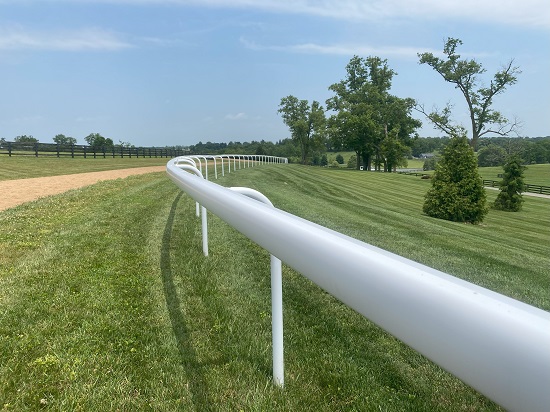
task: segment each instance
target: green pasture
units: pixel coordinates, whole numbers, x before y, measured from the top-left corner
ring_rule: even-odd
[[[550,164],[535,164],[527,166],[524,172],[524,179],[525,183],[528,183],[533,185],[550,186]],[[481,175],[483,179],[499,181],[503,180],[497,176],[503,173],[503,167],[485,167],[483,168],[479,168]]]
[[[161,172],[99,183],[0,212],[0,408],[4,411],[48,410],[273,411],[396,411],[501,410],[493,403],[342,304],[291,269],[283,267],[286,387],[280,391],[271,382],[271,347],[269,254],[209,213],[210,257],[201,256],[200,219],[195,218],[195,203]],[[550,231],[550,199],[526,197],[522,213],[490,211],[483,225],[475,226],[432,219],[421,214],[423,196],[430,183],[413,176],[340,170],[292,165],[265,165],[235,171],[218,180],[219,184],[246,186],[262,191],[279,208],[538,307],[550,311],[549,281]],[[80,159],[87,167],[100,159]],[[493,200],[498,192],[488,191],[489,200]]]
[[[47,176],[51,176],[120,169],[164,165],[167,163],[168,159],[164,158],[96,158],[90,157],[85,159],[81,158],[33,157],[35,156],[0,156],[0,181],[7,180]]]

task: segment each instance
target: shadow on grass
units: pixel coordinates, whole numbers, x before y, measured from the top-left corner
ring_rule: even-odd
[[[160,262],[165,298],[173,331],[177,341],[177,345],[183,365],[189,377],[189,388],[192,395],[194,404],[197,410],[211,410],[214,406],[208,395],[208,388],[203,371],[203,367],[197,359],[197,355],[190,339],[189,331],[187,327],[175,285],[171,265],[170,247],[175,213],[179,201],[182,196],[183,192],[180,192],[173,201],[163,235]]]

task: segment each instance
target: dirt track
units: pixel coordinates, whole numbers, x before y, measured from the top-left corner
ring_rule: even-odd
[[[40,198],[61,193],[93,184],[103,180],[109,180],[128,177],[132,175],[156,172],[160,172],[166,170],[166,166],[153,166],[151,167],[145,167],[86,173],[67,175],[0,181],[0,211]]]
[[[164,171],[166,166],[154,166],[150,167],[145,167],[86,173],[67,175],[0,181],[0,211],[40,198],[65,192],[66,191],[90,185],[103,180],[110,180],[120,178],[124,178],[132,175]],[[523,195],[550,198],[550,196],[524,192]],[[499,189],[495,188],[487,187],[487,189]]]

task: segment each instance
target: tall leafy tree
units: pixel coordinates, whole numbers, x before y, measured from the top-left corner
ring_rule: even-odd
[[[31,135],[19,135],[21,136],[17,136],[14,140],[14,142],[23,143],[37,143],[40,141],[36,138],[35,138]]]
[[[482,85],[481,77],[486,71],[481,64],[474,59],[462,59],[456,51],[457,47],[463,43],[460,39],[448,38],[445,43],[443,51],[445,58],[440,58],[431,53],[418,53],[419,63],[428,65],[441,75],[445,81],[454,84],[455,88],[459,89],[465,99],[468,109],[470,121],[471,137],[470,143],[473,148],[477,148],[478,139],[483,136],[489,134],[504,136],[517,131],[519,124],[518,120],[510,121],[499,112],[492,108],[494,99],[498,95],[503,93],[507,87],[517,83],[517,76],[521,72],[512,59],[499,71],[495,74],[487,86]],[[453,122],[452,117],[452,105],[448,103],[442,110],[436,109],[430,112],[426,111],[423,105],[417,105],[417,109],[426,116],[436,128],[451,136],[459,136],[465,133],[466,128]]]
[[[458,136],[452,138],[443,151],[442,157],[437,164],[431,187],[426,194],[423,209],[424,213],[433,217],[452,221],[473,223],[474,224],[481,223],[488,211],[485,191],[483,187],[481,178],[478,172],[476,157],[465,136]]]
[[[285,124],[290,128],[292,139],[300,145],[301,157],[301,163],[306,164],[312,152],[322,146],[325,135],[326,122],[324,108],[316,101],[312,101],[311,106],[307,100],[300,100],[294,96],[290,95],[281,99],[278,111],[281,115]]]
[[[477,158],[479,167],[488,167],[501,166],[505,163],[506,157],[506,151],[501,147],[494,144],[490,144],[479,149]]]
[[[525,185],[523,179],[523,173],[526,167],[521,164],[521,159],[516,156],[511,156],[503,167],[504,171],[503,175],[503,179],[500,185],[500,191],[493,205],[495,209],[507,211],[520,211],[522,206],[523,200],[521,193],[525,190]]]
[[[355,55],[346,66],[346,77],[341,81],[330,86],[329,89],[335,94],[326,101],[327,108],[336,112],[329,120],[329,132],[336,146],[342,146],[354,150],[358,158],[357,168],[361,162],[369,171],[373,160],[378,159],[386,164],[389,170],[387,154],[391,152],[391,163],[395,164],[394,158],[396,153],[402,153],[394,150],[398,139],[400,145],[407,144],[413,130],[420,126],[420,122],[411,118],[410,113],[415,102],[411,99],[401,99],[389,93],[393,76],[397,73],[388,67],[387,60],[374,57],[361,58]],[[386,144],[381,144],[386,140]]]
[[[411,152],[410,147],[406,146],[403,142],[398,139],[399,129],[397,129],[390,133],[387,133],[381,143],[379,152],[383,160],[384,166],[384,171],[391,172],[398,166],[406,166],[406,155]]]
[[[404,99],[389,95],[387,100],[383,106],[383,112],[382,121],[384,129],[384,136],[379,146],[377,146],[377,156],[384,165],[384,171],[389,172],[395,170],[396,166],[406,166],[406,158],[412,152],[411,147],[413,143],[413,136],[419,138],[415,130],[421,126],[421,122],[410,115],[415,103],[413,99],[408,98]]]
[[[87,136],[83,139],[87,142],[88,145],[93,147],[96,149],[100,149],[105,148],[109,149],[113,147],[114,145],[112,139],[103,137],[101,134],[97,133],[92,133]]]
[[[63,134],[57,134],[53,139],[54,143],[61,145],[72,145],[76,144],[77,140],[76,138],[66,136]]]

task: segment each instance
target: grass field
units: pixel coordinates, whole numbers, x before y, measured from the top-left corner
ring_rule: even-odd
[[[533,165],[529,165],[524,172],[524,182],[534,185],[550,186],[550,164],[535,164]],[[483,179],[499,181],[503,180],[497,176],[503,173],[502,167],[486,167],[479,169]]]
[[[194,202],[174,186],[162,172],[107,182],[30,203],[0,213],[0,381],[0,409],[5,410],[148,410],[171,411],[299,410],[434,411],[463,410],[500,410],[496,405],[342,304],[290,269],[283,269],[286,382],[284,391],[271,385],[269,255],[210,214],[210,257],[203,258],[200,243],[200,221],[194,217]],[[283,165],[255,167],[228,174],[217,183],[252,187],[266,194],[277,207],[549,311],[550,199],[525,198],[524,210],[518,214],[491,210],[483,225],[474,226],[431,219],[421,214],[422,198],[430,183],[411,176]],[[498,192],[488,192],[491,201]]]
[[[37,158],[29,156],[12,157],[4,156],[0,156],[0,181],[16,179],[70,174],[120,169],[138,167],[165,165],[169,159],[163,158],[95,158],[97,159],[42,157]]]

